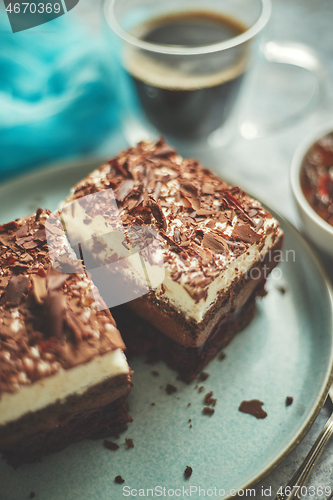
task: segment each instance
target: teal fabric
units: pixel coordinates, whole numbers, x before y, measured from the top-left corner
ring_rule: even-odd
[[[85,154],[97,147],[102,141],[119,123],[119,104],[117,86],[120,71],[116,56],[105,39],[99,34],[89,30],[82,21],[73,12],[52,21],[39,28],[35,28],[19,33],[12,33],[4,11],[0,9],[0,181],[42,163],[66,157]]]

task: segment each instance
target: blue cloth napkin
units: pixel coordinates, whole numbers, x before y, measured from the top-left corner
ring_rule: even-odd
[[[61,158],[85,154],[97,147],[103,139],[119,122],[119,102],[117,88],[119,67],[115,55],[101,35],[90,32],[83,22],[73,15],[65,15],[44,25],[44,29],[35,28],[19,33],[12,33],[4,11],[0,11],[0,182],[8,177],[39,164]]]

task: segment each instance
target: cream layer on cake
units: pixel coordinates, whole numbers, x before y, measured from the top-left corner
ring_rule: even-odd
[[[129,368],[125,356],[122,351],[119,349],[97,357],[85,364],[79,365],[67,370],[61,369],[55,374],[38,380],[30,385],[23,385],[17,392],[11,393],[3,393],[0,397],[0,426],[16,420],[22,417],[28,413],[37,411],[47,407],[57,402],[66,403],[66,398],[73,395],[82,395],[88,390],[96,385],[119,375],[124,375],[129,374]],[[21,376],[25,378],[25,373],[22,372]],[[44,362],[40,361],[42,368]]]

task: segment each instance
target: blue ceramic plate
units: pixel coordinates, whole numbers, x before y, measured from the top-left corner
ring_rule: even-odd
[[[102,441],[86,441],[71,446],[61,452],[45,458],[38,464],[22,466],[16,472],[4,463],[0,465],[0,500],[27,499],[31,491],[36,492],[36,500],[116,500],[125,498],[156,497],[203,498],[203,491],[212,498],[232,496],[234,490],[248,487],[277,465],[303,437],[318,413],[325,399],[331,379],[333,336],[332,297],[327,280],[317,259],[298,232],[287,222],[278,216],[285,233],[283,262],[273,273],[267,282],[268,296],[259,301],[254,321],[245,331],[237,336],[225,351],[227,357],[222,361],[214,360],[206,367],[210,377],[203,383],[204,391],[200,393],[196,382],[186,386],[176,379],[176,374],[161,363],[153,368],[159,372],[159,377],[151,374],[152,367],[139,358],[132,362],[134,387],[129,400],[133,422],[125,433],[116,441],[120,447],[116,452],[105,450]],[[61,199],[66,196],[71,185],[84,176],[95,166],[91,162],[83,166],[76,164],[40,171],[0,187],[0,223],[31,213],[40,206],[54,210]],[[261,420],[237,411],[241,401],[252,399],[261,399],[268,414],[267,419]],[[217,400],[214,415],[210,417],[202,414],[204,394],[212,390]],[[167,382],[176,385],[178,391],[168,396],[165,389]],[[184,479],[183,472],[187,465],[193,468],[193,475],[188,481]],[[131,450],[125,447],[125,437],[133,438],[135,447]],[[123,485],[115,484],[114,477],[120,474],[125,480]],[[293,404],[286,408],[285,401],[287,396],[293,397]]]

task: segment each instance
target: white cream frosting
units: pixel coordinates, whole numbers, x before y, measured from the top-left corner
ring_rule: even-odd
[[[59,372],[51,376],[43,378],[29,385],[22,386],[19,391],[12,393],[3,393],[0,399],[0,426],[16,420],[30,412],[35,412],[55,403],[58,401],[65,402],[66,398],[72,395],[80,395],[84,393],[92,387],[110,378],[129,373],[129,368],[124,354],[121,349],[118,349],[96,357],[93,360],[85,364],[79,365],[67,370],[61,368]]]

